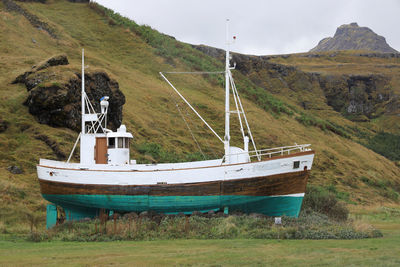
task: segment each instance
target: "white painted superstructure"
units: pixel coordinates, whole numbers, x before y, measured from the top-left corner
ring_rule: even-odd
[[[41,159],[38,168],[38,175],[40,179],[70,183],[120,185],[147,185],[163,183],[168,184],[186,183],[205,182],[219,180],[226,180],[250,178],[302,171],[306,168],[307,170],[311,170],[314,154],[307,154],[307,149],[304,155],[285,157],[250,163],[225,164],[220,160],[215,160],[181,163],[143,164],[126,164],[118,165],[104,164],[88,165],[76,163],[67,163]]]

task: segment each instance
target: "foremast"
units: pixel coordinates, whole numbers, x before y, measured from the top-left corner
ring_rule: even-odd
[[[85,111],[85,89],[84,70],[84,49],[82,49],[82,65],[81,84],[81,135],[84,134],[85,134],[85,123],[84,119]]]
[[[107,131],[111,131],[106,129],[106,120],[108,109],[108,101],[109,97],[105,96],[100,99],[100,105],[101,109],[100,114],[96,112],[87,95],[85,91],[85,74],[84,53],[84,49],[82,49],[82,55],[81,98],[81,132],[78,138],[80,138],[80,164],[95,164],[95,155],[96,137],[105,137]],[[75,145],[73,149],[75,149]]]
[[[230,74],[229,75],[230,69],[230,63],[229,47],[230,43],[229,36],[229,19],[227,19],[226,22],[226,49],[225,70],[225,129],[224,142],[225,158],[225,162],[228,163],[230,162],[229,156],[230,152],[230,95],[229,90],[230,92],[230,85],[229,87],[230,82],[229,78]]]

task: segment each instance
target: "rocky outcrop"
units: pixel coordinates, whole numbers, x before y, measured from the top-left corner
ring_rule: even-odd
[[[13,165],[12,166],[8,166],[7,169],[7,170],[13,174],[22,174],[23,172],[23,171],[20,167]]]
[[[390,86],[390,79],[381,74],[349,75],[332,75],[317,73],[303,71],[295,67],[271,62],[271,59],[280,57],[287,58],[291,55],[267,56],[254,56],[232,53],[232,62],[237,62],[236,69],[251,79],[257,85],[275,94],[286,94],[293,95],[297,104],[305,109],[320,109],[321,107],[314,101],[303,96],[303,92],[322,91],[325,98],[325,102],[335,110],[349,118],[356,121],[365,121],[379,116],[383,114],[395,114],[399,112],[400,108],[400,97],[394,94]],[[193,46],[197,49],[224,62],[224,58],[225,54],[223,50],[204,46]],[[363,53],[355,56],[370,57],[377,57],[381,55],[400,55],[392,53],[385,54],[379,53]],[[319,54],[306,54],[298,56],[305,57],[309,56],[316,57],[322,56]],[[337,53],[333,52],[329,57],[335,57]]]
[[[325,38],[320,41],[317,46],[310,50],[310,52],[334,51],[339,50],[366,50],[379,52],[398,53],[398,52],[387,44],[385,38],[376,34],[372,30],[367,27],[359,27],[357,23],[348,24],[342,25],[336,30],[334,37]]]
[[[389,79],[383,75],[373,74],[367,75],[353,75],[321,76],[319,78],[319,83],[325,94],[327,100],[327,104],[333,107],[337,111],[350,116],[351,119],[358,121],[365,121],[369,119],[377,117],[385,113],[391,113],[385,107],[388,102],[394,98],[389,87]]]
[[[36,66],[31,70],[18,76],[13,83],[24,83],[29,93],[28,97],[25,103],[29,108],[29,112],[35,116],[40,123],[47,124],[54,127],[67,127],[79,131],[81,126],[81,75],[79,71],[72,70],[63,65],[68,64],[68,60],[65,55],[60,55],[51,58]],[[121,125],[122,119],[122,107],[125,102],[125,97],[119,89],[119,86],[116,80],[110,78],[106,72],[102,71],[85,73],[85,85],[86,93],[96,111],[100,111],[100,98],[104,96],[109,96],[108,123],[107,127],[111,129],[115,130]]]
[[[45,31],[53,38],[58,39],[58,37],[55,30],[51,27],[45,22],[41,20],[35,15],[31,13],[17,4],[12,0],[2,0],[4,5],[8,11],[11,11],[16,12],[24,16],[31,24],[31,25],[40,30],[44,30]],[[46,1],[39,1],[43,3]]]

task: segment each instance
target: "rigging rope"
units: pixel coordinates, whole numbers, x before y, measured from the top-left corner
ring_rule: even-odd
[[[190,133],[197,146],[197,147],[205,160],[206,158],[206,157],[201,148],[190,127],[181,110],[178,103],[174,97],[173,96],[171,91],[170,95],[174,102],[176,107],[177,107],[178,111],[182,118]]]
[[[204,140],[207,146],[207,148],[209,148],[213,154],[216,159],[218,156],[215,151],[212,147],[207,140],[208,140],[208,138],[204,138]],[[193,123],[196,128],[197,132],[199,132],[200,133],[202,129],[199,128],[197,124]],[[186,115],[187,117],[191,117],[191,116],[188,110],[186,108]],[[193,121],[192,119],[191,121]]]
[[[181,98],[192,110],[203,122],[214,134],[223,144],[224,142],[222,139],[215,131],[202,117],[194,108],[183,96],[172,84],[163,74],[164,73],[160,72],[159,73],[164,79],[174,90]]]

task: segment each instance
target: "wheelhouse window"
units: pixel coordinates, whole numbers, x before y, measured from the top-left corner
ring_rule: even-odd
[[[294,169],[296,169],[300,167],[300,161],[294,161],[293,166]]]
[[[109,139],[108,137],[108,148],[115,148],[115,138],[114,137],[110,137]]]
[[[129,150],[129,138],[124,138],[125,140],[125,144],[124,148],[128,148]]]
[[[118,148],[124,148],[124,138],[123,137],[119,137],[118,140]]]

